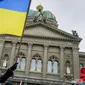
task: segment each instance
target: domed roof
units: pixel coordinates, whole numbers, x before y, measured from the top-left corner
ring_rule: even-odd
[[[56,21],[56,18],[54,14],[49,11],[43,11],[43,16],[49,19],[55,19]]]
[[[28,16],[33,17],[38,16],[38,11],[30,10],[29,11]]]
[[[42,11],[43,16],[48,19],[51,19],[56,20],[56,18],[54,14],[49,11]],[[30,17],[34,17],[39,15],[39,12],[34,10],[29,10],[29,12],[28,16]]]

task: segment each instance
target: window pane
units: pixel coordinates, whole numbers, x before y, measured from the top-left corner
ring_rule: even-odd
[[[34,59],[32,59],[31,64],[31,71],[35,71],[36,64],[36,60]]]
[[[41,60],[37,60],[37,71],[40,72],[41,72],[42,66],[42,61]]]
[[[21,68],[19,69],[24,70],[25,70],[25,66],[26,60],[25,58],[22,58],[21,63]]]
[[[58,73],[58,62],[54,61],[53,64],[53,73]]]
[[[52,72],[52,62],[50,61],[48,61],[47,72],[50,73]]]
[[[18,65],[17,63],[17,69],[20,69],[20,58],[18,58],[17,61]]]

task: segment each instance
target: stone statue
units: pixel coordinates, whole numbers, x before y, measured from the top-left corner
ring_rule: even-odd
[[[72,34],[77,37],[78,37],[78,35],[77,31],[73,30],[72,29]]]
[[[7,67],[7,61],[6,58],[3,62],[3,67]]]
[[[66,68],[66,73],[68,74],[72,73],[70,71],[70,67],[68,65]]]
[[[70,74],[71,72],[70,62],[68,61],[66,61],[66,72],[65,70],[66,74]]]
[[[36,15],[33,21],[34,22],[40,21],[46,23],[46,19],[44,18],[42,10],[43,10],[43,9],[42,5],[39,5],[35,8],[38,10],[39,14],[37,17]]]

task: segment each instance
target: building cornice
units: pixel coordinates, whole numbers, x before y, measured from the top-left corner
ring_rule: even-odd
[[[71,39],[69,38],[67,39],[55,37],[46,36],[42,36],[32,35],[25,34],[24,33],[23,38],[31,38],[44,39],[48,40],[47,39],[49,40],[54,40],[63,41],[76,42],[74,43],[79,42],[77,43],[81,42],[75,39]],[[17,40],[19,42],[20,41],[20,37],[19,36],[9,35],[2,35],[0,36],[4,37],[5,42],[7,40],[8,41]],[[9,37],[9,38],[8,39],[8,37]]]
[[[67,39],[54,37],[41,36],[31,35],[26,35],[25,33],[24,37],[29,37],[27,38],[31,37],[35,38],[48,39],[54,40],[65,41],[76,42],[80,42],[78,40],[74,39]]]
[[[58,85],[59,84],[63,84],[63,80],[52,79],[46,78],[42,78],[32,77],[28,77],[16,76],[12,77],[14,78],[9,78],[9,80],[13,81],[17,81],[17,82],[22,80],[22,82],[29,83],[44,84],[54,84]],[[65,83],[69,83],[69,81],[64,81]]]
[[[79,56],[84,56],[85,58],[85,52],[79,52]]]

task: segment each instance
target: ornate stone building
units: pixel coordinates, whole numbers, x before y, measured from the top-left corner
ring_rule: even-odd
[[[18,58],[17,60],[18,64],[17,71],[16,69],[14,77],[9,79],[9,80],[13,82],[14,85],[19,85],[20,81],[24,82],[21,84],[24,85],[32,85],[30,84],[37,85],[49,85],[47,84],[54,85],[69,85],[74,80],[79,79],[79,69],[85,65],[85,53],[83,52],[79,52],[79,44],[81,41],[81,39],[76,32],[77,31],[73,31],[73,34],[70,34],[58,28],[58,24],[54,15],[49,11],[43,11],[43,7],[40,5],[36,7],[38,11],[30,10],[27,20],[26,24],[26,28],[25,28],[21,46]],[[18,50],[20,43],[20,37],[9,35],[0,35],[0,72],[1,74],[9,67],[15,62]]]

